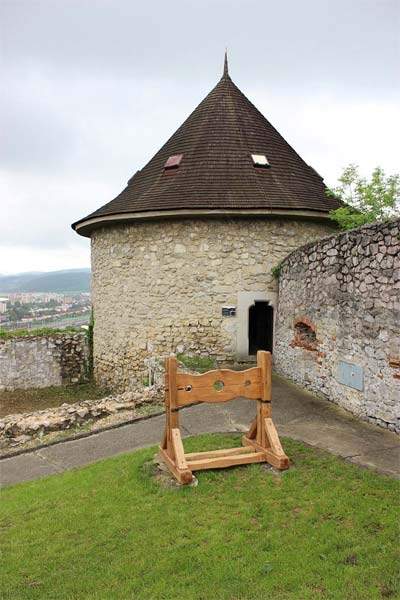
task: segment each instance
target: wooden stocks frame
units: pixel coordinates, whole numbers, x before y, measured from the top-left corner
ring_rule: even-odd
[[[183,484],[191,483],[193,476],[193,471],[234,466],[243,464],[267,462],[277,469],[283,470],[289,468],[289,460],[282,448],[279,437],[271,417],[271,385],[272,361],[270,352],[257,351],[257,366],[243,371],[234,371],[226,369],[219,369],[196,375],[177,372],[177,358],[172,356],[166,359],[165,382],[165,401],[166,423],[165,432],[160,448],[160,457],[177,480]],[[256,401],[256,416],[249,429],[242,439],[242,447],[185,454],[179,427],[179,409],[189,404],[201,402],[212,403],[227,402],[237,397],[242,397]]]

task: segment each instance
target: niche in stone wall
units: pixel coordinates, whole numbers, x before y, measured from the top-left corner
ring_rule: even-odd
[[[306,317],[301,317],[303,318],[296,319],[294,323],[294,338],[291,345],[303,348],[307,350],[313,351],[317,350],[318,342],[316,335],[315,325]]]

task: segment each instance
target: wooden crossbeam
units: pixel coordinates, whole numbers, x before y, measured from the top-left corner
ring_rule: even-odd
[[[234,455],[209,458],[205,458],[198,460],[188,461],[188,468],[193,471],[198,470],[229,467],[231,466],[261,462],[265,462],[265,456],[264,452],[242,452],[243,453]]]
[[[212,451],[207,451],[191,453],[186,453],[185,457],[187,461],[191,461],[200,460],[206,458],[215,458],[234,455],[238,454],[242,454],[246,452],[253,452],[254,450],[250,448],[240,447],[234,447],[236,448],[214,450]]]
[[[227,467],[252,463],[267,462],[279,469],[288,469],[289,461],[283,450],[276,430],[271,417],[271,379],[272,367],[270,352],[260,351],[257,354],[257,367],[238,372],[225,369],[212,370],[201,375],[194,375],[183,373],[177,373],[177,362],[175,357],[169,357],[166,362],[165,391],[166,427],[160,449],[160,457],[178,481],[185,484],[192,482],[192,471]],[[257,404],[256,417],[252,423],[248,432],[242,439],[242,447],[201,452],[185,453],[180,433],[178,408],[196,402],[218,403],[228,401],[236,397],[241,397],[256,400]]]

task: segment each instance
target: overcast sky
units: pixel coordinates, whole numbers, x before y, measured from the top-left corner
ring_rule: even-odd
[[[217,82],[221,75],[224,49],[228,46],[231,77],[304,159],[318,171],[329,185],[333,185],[345,165],[355,161],[366,175],[379,163],[388,173],[399,172],[399,54],[400,4],[398,0],[173,0],[47,0],[0,0],[1,43],[0,248],[0,273],[85,267],[90,265],[89,241],[70,230],[70,224],[113,198],[122,190],[130,176],[145,164]]]

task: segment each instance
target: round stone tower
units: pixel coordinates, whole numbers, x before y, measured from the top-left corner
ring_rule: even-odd
[[[293,249],[332,232],[328,212],[337,206],[337,200],[326,196],[322,178],[308,166],[230,79],[226,58],[223,75],[215,87],[147,165],[130,179],[126,187],[114,200],[72,225],[80,235],[91,237],[92,259],[92,287],[94,318],[94,366],[96,379],[102,384],[123,389],[146,376],[148,359],[164,357],[172,352],[213,357],[217,361],[252,358],[258,349],[274,349],[274,316],[277,304],[277,286],[271,271]]]

